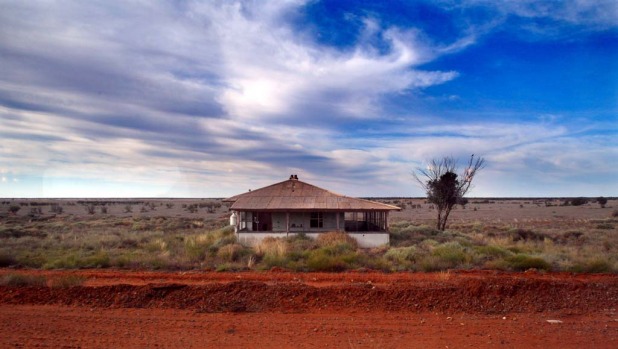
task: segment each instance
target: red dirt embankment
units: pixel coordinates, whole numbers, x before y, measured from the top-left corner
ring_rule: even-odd
[[[360,312],[368,311],[405,312],[438,311],[448,313],[458,312],[488,314],[560,311],[577,314],[614,309],[618,306],[618,277],[611,275],[585,275],[525,273],[463,272],[428,274],[399,273],[395,274],[369,273],[342,273],[338,274],[253,272],[241,273],[180,273],[85,271],[54,272],[28,271],[28,273],[46,276],[48,280],[65,275],[78,275],[88,278],[84,285],[65,288],[35,287],[0,287],[0,304],[64,305],[100,308],[153,308],[188,309],[203,312],[312,312],[340,310]],[[0,274],[6,274],[11,271],[2,270]]]
[[[80,286],[65,288],[41,287],[0,287],[0,347],[118,348],[122,347],[217,348],[455,348],[468,347],[477,348],[614,348],[618,347],[618,277],[611,275],[576,275],[562,274],[474,272],[384,274],[380,273],[289,273],[285,272],[205,273],[122,272],[110,270],[48,271],[0,269],[0,276],[12,273],[39,275],[51,281],[69,276],[83,276],[87,280]]]

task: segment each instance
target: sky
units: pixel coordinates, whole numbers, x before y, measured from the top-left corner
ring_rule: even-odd
[[[299,179],[349,196],[424,196],[411,174],[432,159],[450,156],[465,162],[472,154],[483,157],[488,165],[476,175],[470,197],[618,196],[618,4],[613,0],[517,1],[461,0],[411,1],[258,1],[21,1],[0,0],[0,197],[227,197],[288,179],[290,174],[297,174]]]

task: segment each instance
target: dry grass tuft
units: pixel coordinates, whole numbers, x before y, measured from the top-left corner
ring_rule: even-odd
[[[267,237],[261,241],[261,242],[254,246],[254,250],[257,255],[260,256],[285,257],[288,251],[288,243],[284,240],[279,238]]]
[[[342,244],[346,244],[354,249],[358,249],[358,244],[356,240],[349,235],[343,232],[329,232],[320,234],[317,240],[318,243],[321,247],[334,246]]]
[[[4,276],[0,279],[0,285],[4,286],[17,287],[39,287],[46,286],[47,281],[45,277],[43,276],[28,275],[16,273],[12,273]]]

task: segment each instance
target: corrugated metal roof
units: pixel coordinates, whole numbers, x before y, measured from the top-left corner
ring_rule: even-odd
[[[349,197],[331,192],[296,179],[290,179],[285,181],[225,199],[224,201],[233,203],[230,209],[235,210],[269,210],[273,211],[288,210],[361,211],[377,211],[400,210],[398,207],[368,200]]]

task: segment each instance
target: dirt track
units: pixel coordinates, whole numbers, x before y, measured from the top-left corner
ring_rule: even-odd
[[[422,274],[343,273],[339,274],[267,272],[261,273],[177,273],[97,271],[28,271],[34,274],[42,274],[50,280],[69,274],[78,274],[89,278],[82,286],[67,288],[32,287],[0,287],[0,346],[101,347],[322,347],[326,345],[337,347],[496,347],[618,347],[618,277],[611,275],[579,275],[561,274],[473,272]],[[545,320],[562,320],[558,325]],[[12,271],[0,269],[0,276]]]

